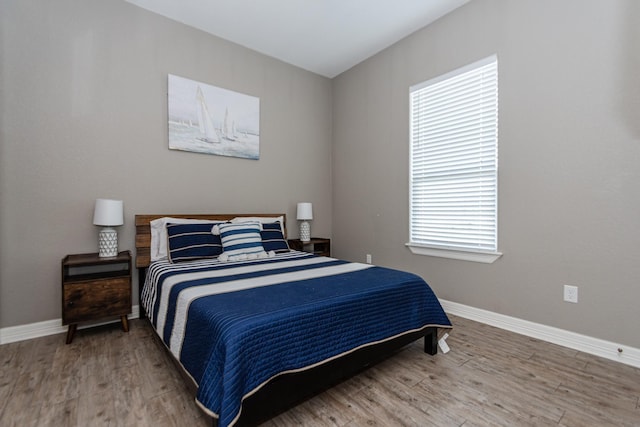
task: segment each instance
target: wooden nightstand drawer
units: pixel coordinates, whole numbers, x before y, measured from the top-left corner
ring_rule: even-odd
[[[94,321],[109,317],[120,317],[122,328],[126,333],[129,329],[127,316],[131,311],[131,257],[129,251],[124,251],[113,257],[99,257],[97,253],[67,255],[62,261],[62,325],[69,325],[67,336],[67,344],[72,342],[78,323],[88,321]]]
[[[103,317],[126,315],[131,311],[130,293],[130,280],[127,278],[117,278],[105,280],[73,283],[64,285],[64,297],[63,324],[67,324],[96,319]]]
[[[314,237],[309,241],[304,242],[299,239],[289,239],[288,242],[290,248],[294,250],[309,252],[313,253],[320,256],[331,257],[330,243],[330,239],[326,238],[318,238]]]

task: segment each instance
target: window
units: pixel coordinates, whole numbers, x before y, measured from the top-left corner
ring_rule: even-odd
[[[483,262],[493,262],[501,255],[497,250],[497,163],[498,109],[497,56],[492,56],[410,88],[410,133],[411,137],[410,172],[410,241],[407,245],[414,253]]]

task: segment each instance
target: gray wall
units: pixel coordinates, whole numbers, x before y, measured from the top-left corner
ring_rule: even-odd
[[[640,348],[639,280],[640,140],[640,2],[629,0],[495,1],[475,0],[331,81],[153,14],[122,1],[76,0],[0,0],[0,328],[60,317],[59,263],[64,254],[95,251],[97,228],[91,224],[93,202],[98,196],[124,199],[126,224],[119,228],[121,249],[134,249],[134,213],[287,211],[291,236],[296,236],[295,202],[314,201],[313,233],[332,237],[334,255],[362,262],[370,252],[375,263],[413,271],[423,276],[442,298]],[[408,239],[408,87],[491,54],[498,53],[500,73],[499,245],[505,256],[491,265],[411,255],[404,245]],[[261,97],[261,160],[253,161],[173,151],[167,149],[166,80],[168,72]],[[561,302],[563,284],[579,285],[579,304]]]
[[[410,270],[423,276],[444,299],[640,348],[638,303],[640,299],[640,79],[640,1],[589,0],[535,1],[475,0],[334,79],[333,88],[334,147],[333,152],[333,239],[336,256],[364,262],[366,253],[372,253],[374,263]],[[499,55],[499,248],[505,255],[491,265],[412,255],[404,245],[408,240],[408,87],[492,54]],[[563,284],[579,285],[579,304],[562,302]]]
[[[134,217],[135,213],[287,212],[290,236],[298,236],[294,205],[300,201],[314,202],[313,234],[331,236],[331,81],[151,13],[119,0],[0,0],[0,328],[60,318],[60,260],[68,253],[97,252],[97,227],[91,225],[95,198],[116,198],[124,200],[126,225],[119,227],[120,249],[134,249]],[[261,104],[261,140],[259,161],[168,150],[167,123],[167,77],[170,73],[259,97]]]

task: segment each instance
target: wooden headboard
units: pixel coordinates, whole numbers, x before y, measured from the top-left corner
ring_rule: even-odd
[[[286,237],[286,214],[280,213],[276,214],[147,214],[135,215],[136,237],[135,246],[136,244],[136,255],[135,264],[137,268],[145,268],[149,266],[150,260],[151,233],[150,222],[153,220],[164,217],[200,219],[208,220],[227,221],[237,217],[278,217],[282,216],[284,219],[283,228],[285,231],[285,239]]]

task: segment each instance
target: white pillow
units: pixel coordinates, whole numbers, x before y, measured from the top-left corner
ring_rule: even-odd
[[[269,223],[280,222],[280,227],[284,237],[286,234],[284,228],[284,216],[279,216],[277,217],[235,217],[229,222],[233,223],[256,222],[265,223]]]
[[[224,255],[231,261],[250,259],[266,258],[267,254],[264,250],[260,233],[261,225],[259,222],[242,222],[240,223],[233,223],[221,224],[217,226],[224,251],[222,255]]]
[[[192,219],[165,217],[163,217],[150,221],[151,233],[151,248],[150,254],[152,262],[160,260],[164,260],[168,258],[167,241],[168,240],[166,228],[166,224],[171,223],[176,224],[199,223],[220,223],[225,221],[208,220]]]

